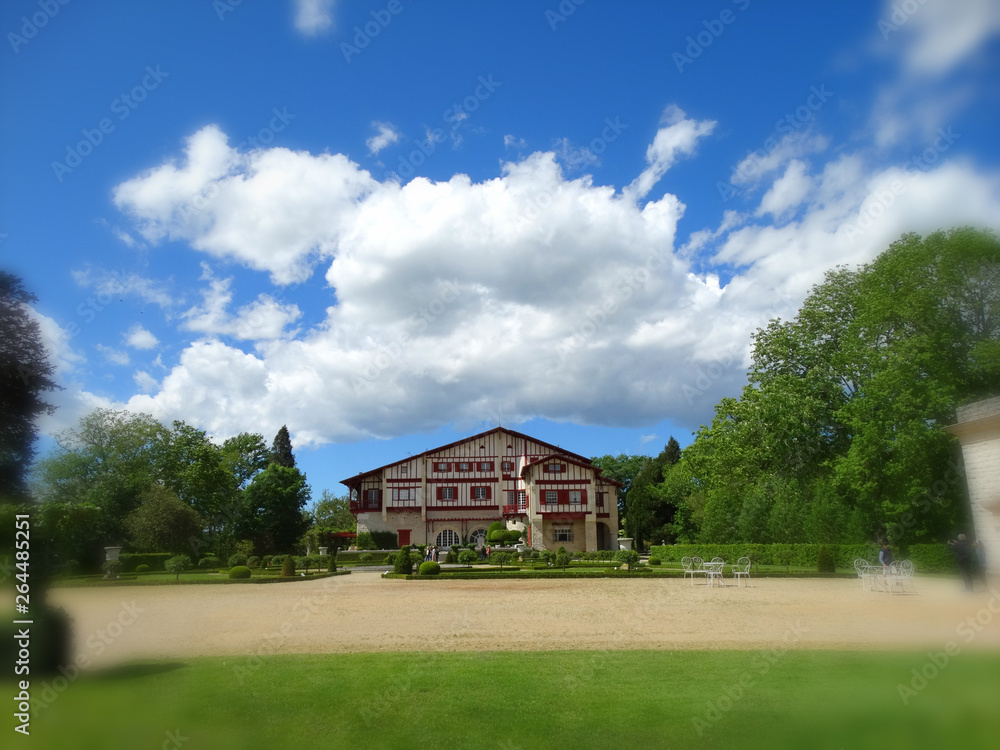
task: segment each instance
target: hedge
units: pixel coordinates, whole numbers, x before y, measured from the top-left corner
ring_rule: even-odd
[[[707,561],[719,556],[729,563],[734,563],[741,557],[747,556],[757,564],[768,565],[787,565],[810,568],[816,567],[821,544],[742,544],[720,545],[700,544],[680,545],[655,545],[651,547],[651,557],[659,558],[662,562],[680,562],[682,557],[700,557]],[[906,548],[890,547],[896,560],[912,559],[916,571],[923,573],[953,572],[957,570],[952,555],[944,544],[914,544]],[[855,559],[862,558],[871,563],[878,563],[879,545],[873,544],[853,544],[827,545],[837,568],[853,569]]]
[[[119,558],[121,565],[121,572],[126,573],[130,573],[135,571],[136,566],[143,564],[148,565],[151,571],[165,571],[164,563],[169,559],[175,555],[171,553],[122,553]]]

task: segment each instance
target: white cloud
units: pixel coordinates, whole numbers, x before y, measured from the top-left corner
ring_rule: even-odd
[[[568,138],[560,138],[555,140],[555,144],[556,151],[561,162],[569,169],[573,171],[599,164],[599,159],[588,147],[576,147],[570,142]]]
[[[736,165],[730,179],[730,184],[753,186],[784,167],[792,161],[807,155],[824,151],[830,143],[826,137],[806,131],[785,134],[779,139],[772,137],[766,140],[762,146],[751,153]]]
[[[697,121],[688,119],[683,111],[675,105],[669,105],[665,111],[661,121],[667,125],[659,129],[646,153],[647,168],[624,190],[625,194],[637,200],[644,198],[672,165],[682,156],[689,156],[693,154],[699,139],[710,134],[716,125],[715,121]]]
[[[140,370],[133,373],[133,379],[141,393],[152,393],[159,389],[160,383],[148,373],[144,371]]]
[[[927,231],[956,224],[992,225],[1000,214],[1000,177],[959,161],[917,173],[873,167],[864,153],[844,153],[811,171],[791,154],[818,147],[818,141],[787,143],[770,185],[762,175],[761,217],[727,210],[718,226],[694,233],[680,253],[676,233],[685,205],[671,193],[639,207],[634,199],[652,184],[619,192],[586,176],[567,178],[552,151],[505,163],[499,176],[478,182],[459,174],[446,181],[379,182],[341,155],[294,153],[280,148],[235,155],[216,128],[193,136],[183,168],[166,163],[118,187],[116,197],[149,236],[177,236],[210,256],[235,257],[280,279],[289,263],[306,276],[321,259],[335,298],[321,323],[299,330],[288,330],[302,316],[296,304],[264,294],[233,312],[233,282],[206,274],[201,302],[184,313],[184,327],[205,337],[188,345],[154,390],[132,397],[127,406],[167,419],[192,417],[219,437],[288,421],[302,445],[429,431],[447,422],[474,422],[488,417],[500,402],[510,423],[537,416],[588,423],[638,426],[665,417],[695,425],[720,395],[734,392],[744,383],[750,332],[773,316],[789,317],[827,267],[870,260],[904,231]],[[644,180],[653,181],[679,155],[689,153],[713,123],[695,123],[674,111],[672,122],[658,132]],[[874,222],[858,226],[874,198],[905,177],[905,187]],[[770,214],[795,217],[780,227],[754,224]],[[297,186],[307,178],[311,190],[268,190],[268,183]],[[194,202],[205,202],[205,219],[189,219]],[[714,268],[739,269],[724,285]],[[252,353],[239,349],[239,341],[253,342]]]
[[[139,324],[134,324],[125,335],[125,342],[127,345],[137,349],[152,349],[159,345],[159,341],[156,336]]]
[[[524,149],[528,145],[524,138],[518,138],[510,134],[505,135],[503,140],[505,148],[509,148]]]
[[[394,127],[391,123],[373,122],[372,126],[377,129],[377,133],[368,139],[366,143],[371,154],[378,154],[381,150],[390,145],[397,143],[401,139],[401,135]]]
[[[110,271],[102,268],[89,266],[85,269],[71,271],[71,277],[79,287],[94,289],[98,296],[97,302],[103,306],[115,297],[123,298],[129,295],[135,295],[145,302],[157,305],[165,310],[171,309],[177,301],[166,288],[166,284],[141,276],[134,272],[123,270]]]
[[[102,344],[97,344],[96,349],[103,354],[106,361],[115,365],[124,366],[130,364],[130,358],[128,353]]]
[[[293,0],[295,13],[295,28],[301,33],[307,36],[313,36],[322,34],[331,30],[333,26],[333,16],[334,0]]]
[[[652,441],[657,438],[657,434],[646,434],[639,437],[639,442],[641,446]]]
[[[202,293],[203,299],[202,304],[194,306],[183,314],[185,329],[209,336],[230,336],[240,340],[260,341],[284,336],[286,327],[294,323],[302,314],[295,304],[281,304],[269,295],[261,293],[255,301],[238,309],[235,315],[229,313],[228,308],[234,296],[231,290],[232,279],[214,279],[208,266],[203,264],[203,278],[211,283]]]

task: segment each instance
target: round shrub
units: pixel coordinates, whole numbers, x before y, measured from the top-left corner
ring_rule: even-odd
[[[198,563],[198,567],[202,569],[210,569],[219,568],[221,565],[220,561],[217,557],[211,556],[204,556]]]
[[[251,571],[249,567],[245,566],[235,566],[229,570],[228,575],[229,579],[249,579],[251,576]]]
[[[260,558],[256,556],[251,556],[247,558],[247,564],[246,562],[247,567],[252,568],[257,568],[260,564]]]
[[[140,564],[136,566],[136,567],[134,572],[139,573],[146,573],[150,571],[150,566],[146,564]]]
[[[521,531],[514,529],[510,529],[505,532],[505,541],[510,542],[516,542],[520,541],[522,535]]]
[[[228,558],[228,567],[245,566],[247,563],[247,556],[240,553],[235,553]]]
[[[295,558],[291,555],[286,555],[283,560],[281,574],[282,577],[291,577],[295,575]]]
[[[475,551],[467,549],[458,554],[458,562],[470,566],[479,561],[479,556]]]
[[[438,575],[442,571],[439,563],[432,561],[425,561],[420,564],[419,569],[419,575]]]
[[[660,558],[656,557],[651,557],[648,562],[649,565],[658,566],[662,564],[662,562]]]

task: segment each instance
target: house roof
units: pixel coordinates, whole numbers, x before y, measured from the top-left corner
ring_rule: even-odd
[[[423,452],[358,474],[341,481],[341,483],[351,488],[364,478],[387,468],[408,462],[414,459],[423,458],[467,442],[476,440],[498,432],[502,432],[515,437],[531,441],[554,451],[553,455],[557,455],[562,459],[574,459],[574,463],[583,466],[592,466],[591,461],[587,458],[528,435],[502,427],[497,427],[490,430],[449,443]],[[604,481],[614,481],[606,479]]]

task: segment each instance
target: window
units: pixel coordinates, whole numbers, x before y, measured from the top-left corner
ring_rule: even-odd
[[[478,465],[478,471],[483,472],[493,472],[493,462],[480,462]]]
[[[582,502],[581,491],[577,490],[570,490],[569,493],[569,500],[570,504],[579,504]]]
[[[481,528],[470,532],[469,537],[468,536],[470,543],[474,543],[477,547],[481,547],[485,546],[486,542],[487,530]]]
[[[446,472],[450,470],[450,463],[435,463],[435,471],[442,472]]]
[[[564,465],[557,463],[550,463],[545,465],[544,471],[547,473],[562,473],[564,470]]]
[[[393,501],[416,501],[416,488],[393,488]]]
[[[477,500],[485,500],[490,499],[490,488],[486,487],[472,487],[473,498]]]
[[[558,502],[558,491],[545,491],[545,503],[554,504]]]
[[[605,499],[606,493],[600,491],[597,496],[597,507],[602,509],[605,505]]]
[[[465,462],[463,462],[458,464],[458,471],[462,472],[466,472],[470,470],[470,464]]]
[[[503,461],[502,464],[502,469],[503,473],[511,473],[513,469],[513,463],[509,461]]]
[[[404,477],[408,476],[408,466],[405,466],[405,465],[400,467],[400,477]]]
[[[449,487],[439,488],[440,499],[450,501],[455,499],[456,495],[455,488]]]
[[[554,530],[554,541],[559,542],[573,542],[573,532],[571,527],[556,527]]]
[[[380,495],[381,491],[378,489],[370,489],[366,491],[366,499],[371,502],[376,502],[380,499]]]
[[[436,546],[446,548],[460,544],[460,537],[456,531],[449,529],[445,529],[438,534],[436,540]]]
[[[516,496],[518,505],[524,506],[526,503],[526,490],[518,490]]]

